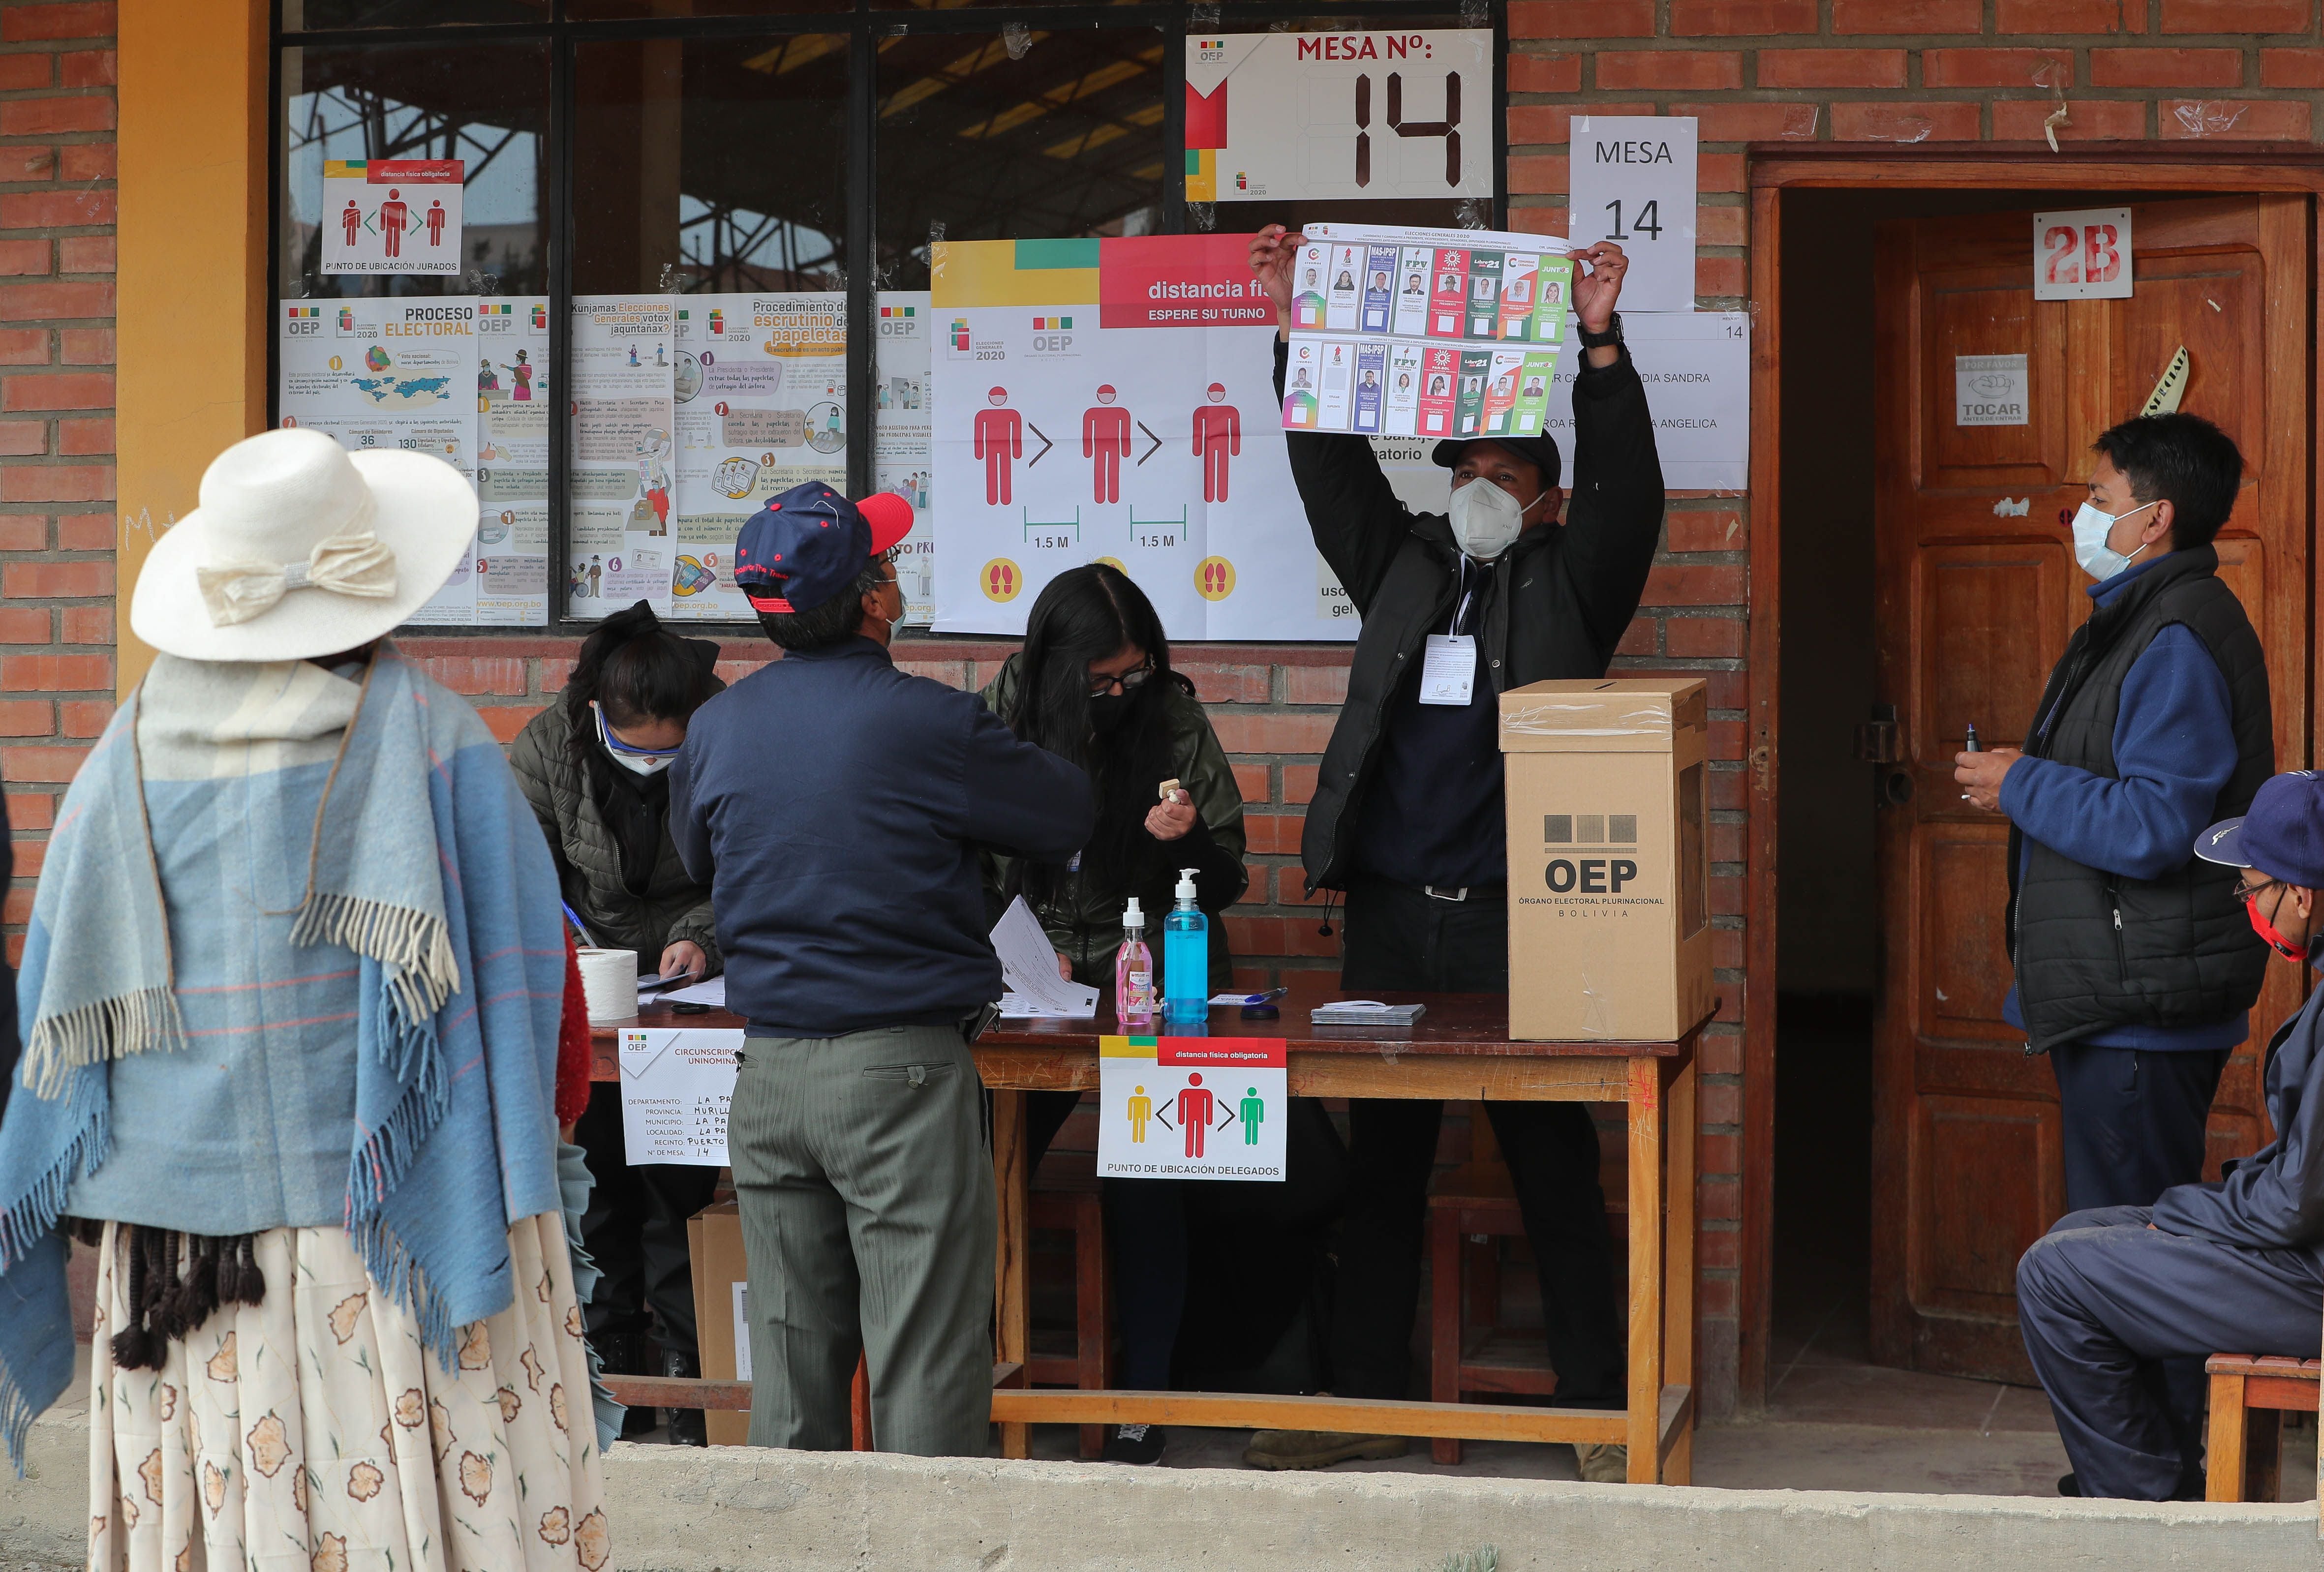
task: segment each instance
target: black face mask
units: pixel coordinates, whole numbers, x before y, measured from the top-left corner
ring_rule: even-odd
[[[1098,735],[1107,735],[1117,730],[1128,715],[1131,703],[1130,694],[1108,693],[1092,696],[1089,700],[1093,729]]]

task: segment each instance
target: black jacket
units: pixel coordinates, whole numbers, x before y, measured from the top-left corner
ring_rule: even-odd
[[[1665,499],[1654,428],[1642,385],[1626,347],[1614,365],[1593,370],[1585,360],[1573,382],[1574,439],[1564,523],[1528,529],[1501,559],[1478,634],[1483,673],[1496,693],[1540,680],[1600,677],[1639,604],[1658,542]],[[1345,888],[1358,806],[1377,758],[1384,717],[1429,634],[1447,628],[1456,585],[1458,552],[1445,515],[1413,515],[1394,494],[1366,437],[1290,432],[1286,437],[1290,466],[1317,546],[1362,619],[1345,702],[1326,749],[1305,825],[1302,851],[1308,887]],[[1287,347],[1277,344],[1276,390],[1281,395]]]
[[[2257,1153],[2227,1163],[2222,1182],[2178,1185],[2163,1191],[2153,1209],[2151,1221],[2162,1231],[2247,1249],[2302,1249],[2324,1262],[2324,1053],[2319,1053],[2319,1032],[2324,1028],[2324,988],[2311,992],[2304,1007],[2281,1026],[2268,1044],[2264,1079],[2265,1106],[2278,1137]]]
[[[952,1023],[1002,996],[1001,969],[989,941],[978,850],[986,843],[1062,862],[1084,844],[1094,822],[1091,786],[1080,768],[1014,736],[974,695],[899,671],[880,644],[860,637],[826,649],[789,653],[708,701],[696,713],[671,773],[670,832],[694,880],[711,887],[730,1006],[761,1035],[824,1038],[879,1025]]]
[[[2136,879],[2077,862],[2013,827],[2008,847],[2010,948],[2030,1050],[2039,1052],[2126,1025],[2187,1026],[2214,1025],[2248,1009],[2258,998],[2268,952],[2229,893],[2236,871],[2193,858],[2157,879]],[[2110,778],[2118,776],[2112,749],[2121,690],[2131,667],[2165,627],[2181,623],[2200,639],[2227,684],[2238,761],[2210,816],[2212,821],[2242,814],[2273,769],[2272,716],[2264,650],[2234,593],[2216,577],[2217,553],[2208,546],[2171,555],[2093,612],[2074,635],[2051,676],[2028,735],[2025,751]]]

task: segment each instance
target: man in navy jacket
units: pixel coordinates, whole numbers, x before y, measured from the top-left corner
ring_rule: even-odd
[[[2060,1481],[2061,1494],[2153,1500],[2203,1496],[2201,1394],[2166,1379],[2168,1368],[2217,1351],[2317,1358],[2324,1317],[2324,997],[2322,988],[2270,1040],[2264,1077],[2265,1102],[2279,1138],[2252,1156],[2228,1163],[2222,1183],[2184,1183],[2165,1190],[2152,1207],[2108,1207],[2070,1213],[2021,1258],[2017,1273],[2020,1319],[2032,1361],[2052,1402],[2073,1472]],[[2312,963],[2324,943],[2324,777],[2304,770],[2273,777],[2259,790],[2246,815],[2212,826],[2195,843],[2198,857],[2246,872],[2236,891],[2255,932],[2283,958]]]
[[[909,506],[887,494],[856,504],[812,482],[784,493],[746,524],[737,543],[736,576],[786,657],[734,685],[697,710],[671,775],[670,831],[691,877],[711,887],[730,1006],[750,1022],[729,1119],[729,1146],[751,1277],[752,1445],[838,1450],[851,1446],[849,1388],[860,1348],[869,1359],[874,1436],[880,1449],[934,1456],[982,1454],[990,1411],[991,1280],[997,1213],[979,1080],[962,1028],[1002,993],[1001,970],[986,933],[979,844],[1062,863],[1080,850],[1093,823],[1093,795],[1083,770],[1012,734],[974,695],[896,670],[886,646],[904,607],[889,554],[910,527]]]

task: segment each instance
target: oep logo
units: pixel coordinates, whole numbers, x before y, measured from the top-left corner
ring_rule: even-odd
[[[991,601],[1005,603],[1014,600],[1021,591],[1024,582],[1021,569],[1012,560],[999,558],[988,562],[982,570],[980,577],[982,593]]]
[[[1196,567],[1194,577],[1194,585],[1199,594],[1207,602],[1218,602],[1231,594],[1235,587],[1236,576],[1232,564],[1225,557],[1213,556],[1204,559]]]

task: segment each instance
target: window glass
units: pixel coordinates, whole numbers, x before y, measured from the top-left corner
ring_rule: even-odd
[[[852,10],[852,0],[566,0],[564,16],[572,21],[629,19],[659,21],[692,17],[763,16],[839,13]]]
[[[281,26],[284,32],[346,29],[522,23],[549,21],[550,0],[281,0]]]
[[[1048,30],[1013,27],[1001,33],[916,33],[881,40],[877,83],[878,224],[882,288],[916,290],[928,288],[928,243],[936,224],[952,240],[1150,234],[1160,229],[1167,150],[1163,147],[1164,51],[1173,38],[1155,28]]]

